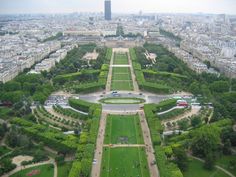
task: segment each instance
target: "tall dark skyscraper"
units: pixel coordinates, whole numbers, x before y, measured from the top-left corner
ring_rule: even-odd
[[[105,0],[104,4],[105,8],[105,20],[111,20],[111,0]]]

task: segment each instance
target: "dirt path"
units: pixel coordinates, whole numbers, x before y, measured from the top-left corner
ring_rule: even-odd
[[[27,169],[33,167],[44,165],[49,164],[53,164],[54,166],[54,177],[57,177],[57,165],[54,159],[51,158],[47,161],[46,161],[38,163],[28,165],[24,166],[19,166],[17,167],[13,170],[8,173],[7,173],[1,176],[4,177],[8,177],[22,170]]]
[[[171,123],[176,122],[180,120],[184,119],[188,117],[190,117],[194,115],[198,114],[201,108],[202,107],[193,106],[195,107],[192,107],[191,111],[189,111],[181,115],[174,117],[170,119],[163,120],[162,123],[163,124],[164,124],[166,128],[168,126],[166,125],[169,121]]]
[[[236,176],[232,174],[232,173],[218,165],[215,165],[216,168],[222,171],[231,177],[236,177]],[[199,161],[203,162],[204,164],[205,161],[203,159],[193,156],[189,154],[188,155],[188,156]]]
[[[151,177],[159,177],[159,171],[157,165],[152,165],[153,162],[156,161],[155,158],[153,146],[151,139],[150,131],[146,119],[144,111],[139,111],[139,115],[141,120],[141,125],[143,134],[144,142],[146,147],[145,149],[148,163],[150,174]]]
[[[107,113],[103,112],[102,113],[102,117],[101,115],[99,130],[97,139],[95,152],[94,159],[98,160],[97,161],[95,165],[94,163],[92,167],[91,177],[99,177],[100,175],[100,173],[102,161],[103,144],[105,135],[106,121],[107,117]]]

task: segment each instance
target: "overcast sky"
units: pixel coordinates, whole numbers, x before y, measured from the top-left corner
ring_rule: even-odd
[[[141,9],[144,13],[147,12],[153,12],[157,13],[161,12],[182,13],[194,13],[198,12],[211,13],[219,13],[236,14],[236,0],[112,0],[112,12],[133,13],[138,13]],[[79,12],[103,12],[104,0],[0,0],[0,13],[46,13]]]

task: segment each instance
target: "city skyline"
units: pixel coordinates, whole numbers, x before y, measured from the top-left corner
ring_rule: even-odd
[[[133,0],[128,1],[122,0],[112,0],[112,8],[114,13],[137,13],[141,10],[145,13],[202,13],[223,14],[221,13],[230,14],[235,14],[236,4],[234,0],[201,0],[197,1],[181,0],[177,2],[174,0],[168,0],[164,1],[156,0],[150,0],[146,1],[142,0],[137,2]],[[88,1],[64,0],[40,0],[42,1],[34,0],[21,0],[20,2],[16,0],[1,0],[0,5],[0,14],[18,14],[39,13],[60,13],[83,12],[103,12],[104,0],[86,0]]]

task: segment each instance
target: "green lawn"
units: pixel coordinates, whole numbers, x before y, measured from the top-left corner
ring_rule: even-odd
[[[197,160],[193,159],[192,158],[189,162],[188,170],[187,171],[183,173],[184,177],[229,177],[229,176],[220,170],[216,169],[215,169],[211,171],[207,170],[202,166],[205,165],[201,162]]]
[[[127,65],[128,63],[128,59],[127,54],[115,53],[114,58],[113,64],[116,65]]]
[[[133,83],[129,81],[112,81],[111,89],[113,90],[117,90],[132,91],[133,89]]]
[[[130,68],[126,67],[113,67],[112,82],[111,86],[112,90],[133,90],[133,84],[131,76]]]
[[[130,74],[128,73],[123,73],[125,74],[119,73],[121,74],[117,73],[115,74],[113,74],[113,80],[126,80],[131,81],[132,80]]]
[[[34,167],[20,171],[21,172],[15,173],[16,174],[9,176],[12,177],[25,177],[30,176],[26,174],[32,173],[33,170],[39,170],[40,172],[40,173],[36,175],[32,175],[32,176],[37,177],[53,177],[54,172],[54,168],[52,164],[48,165],[50,164],[47,165],[43,165],[35,167]]]
[[[107,144],[143,144],[143,139],[140,122],[139,116],[137,115],[124,116],[120,115],[109,115],[107,118],[107,123],[105,135],[105,139],[104,143]]]
[[[71,162],[66,162],[68,163],[64,163],[63,165],[58,165],[58,177],[64,177],[68,176],[69,173],[71,168],[72,164]]]
[[[113,71],[112,69],[113,73],[130,73],[130,68],[128,67],[113,67]]]
[[[217,160],[216,164],[229,171],[236,176],[236,163],[233,168],[230,166],[230,161],[236,160],[236,155],[225,156],[225,155],[223,156],[218,159]]]
[[[105,98],[100,100],[99,101],[99,102],[107,104],[137,104],[144,103],[145,101],[144,99],[138,98]]]
[[[101,177],[149,177],[149,170],[148,166],[145,152],[144,148],[104,148],[103,153],[102,166],[101,173]]]

